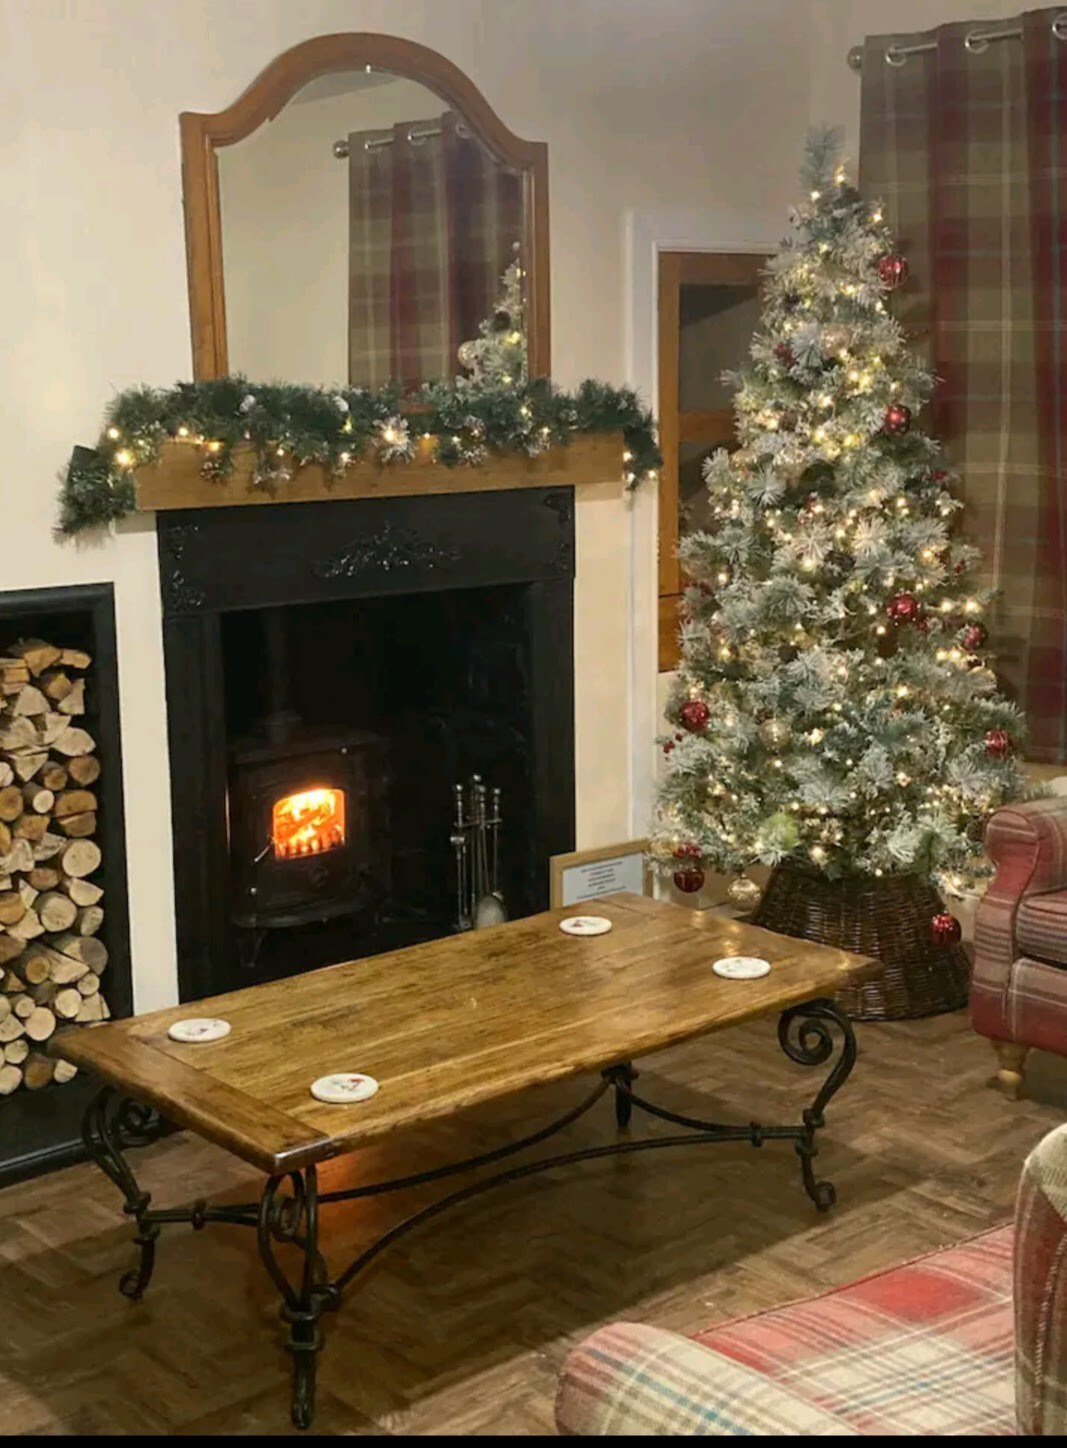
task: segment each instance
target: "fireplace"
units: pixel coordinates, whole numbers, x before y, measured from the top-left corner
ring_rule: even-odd
[[[568,488],[162,513],[158,515],[171,764],[179,981],[183,1000],[439,936],[455,928],[454,785],[478,773],[502,796],[501,885],[509,915],[546,909],[548,856],[573,848],[573,494]]]

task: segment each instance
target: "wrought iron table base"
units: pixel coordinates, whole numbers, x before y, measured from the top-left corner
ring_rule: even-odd
[[[536,1133],[473,1158],[393,1180],[319,1194],[316,1166],[269,1178],[258,1203],[212,1206],[201,1200],[182,1208],[154,1209],[125,1159],[124,1150],[153,1141],[160,1121],[154,1112],[110,1087],[103,1088],[88,1105],[83,1122],[83,1139],[90,1155],[124,1196],[124,1210],[137,1224],[138,1264],[120,1278],[120,1292],[138,1300],[148,1287],[154,1266],[156,1240],[163,1225],[186,1223],[198,1231],[210,1221],[255,1227],[260,1257],[282,1298],[281,1315],[289,1330],[287,1347],[292,1355],[291,1421],[299,1428],[309,1427],[314,1416],[316,1358],[322,1344],[319,1322],[322,1312],[338,1308],[343,1291],[366,1266],[401,1236],[450,1207],[498,1186],[575,1162],[693,1143],[747,1141],[758,1148],[770,1140],[792,1140],[799,1155],[804,1188],[819,1211],[829,1210],[837,1198],[833,1185],[815,1176],[816,1132],[823,1127],[825,1107],[850,1075],[857,1053],[851,1024],[829,1000],[818,1000],[786,1010],[779,1019],[778,1039],[787,1056],[798,1064],[819,1067],[838,1055],[819,1092],[796,1125],[721,1125],[674,1113],[644,1100],[632,1090],[637,1073],[628,1061],[606,1069],[595,1089],[584,1101]],[[502,1170],[456,1189],[393,1226],[332,1279],[318,1244],[319,1205],[364,1198],[422,1185],[497,1162],[545,1141],[584,1115],[609,1090],[613,1090],[617,1125],[625,1131],[634,1108],[686,1129],[686,1134],[616,1142],[541,1158]],[[296,1270],[287,1271],[278,1257],[278,1247],[295,1248]],[[837,1048],[830,1027],[838,1027],[842,1040]]]

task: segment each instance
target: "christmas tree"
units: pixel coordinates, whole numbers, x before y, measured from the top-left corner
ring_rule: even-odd
[[[729,873],[791,860],[830,878],[908,875],[956,888],[977,869],[983,823],[994,808],[1022,793],[1019,712],[997,692],[983,616],[992,595],[974,580],[980,553],[960,539],[953,479],[937,443],[918,428],[915,419],[934,383],[887,309],[886,298],[908,275],[878,207],[862,200],[839,163],[839,137],[827,131],[810,140],[804,177],[808,198],[792,215],[790,234],[768,268],[764,310],[747,370],[734,377],[738,448],[709,457],[705,467],[713,527],[685,538],[680,551],[686,574],[681,662],[667,712],[674,731],[661,742],[668,757],[651,848],[658,864],[684,889],[699,889],[706,865]]]
[[[523,272],[515,245],[516,257],[506,269],[501,280],[501,292],[491,315],[479,323],[479,337],[461,343],[457,353],[458,362],[469,374],[469,378],[460,379],[481,386],[495,384],[509,387],[522,385],[527,379],[527,343],[523,289]]]

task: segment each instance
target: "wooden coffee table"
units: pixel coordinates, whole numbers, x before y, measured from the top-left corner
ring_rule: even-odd
[[[611,933],[583,939],[562,934],[557,922],[583,910],[568,908],[130,1019],[56,1035],[51,1052],[94,1073],[106,1083],[87,1109],[82,1131],[88,1152],[121,1192],[137,1228],[138,1263],[119,1283],[124,1295],[139,1299],[149,1284],[159,1230],[165,1224],[221,1222],[255,1227],[261,1259],[280,1293],[293,1361],[292,1418],[302,1428],[313,1420],[320,1314],[337,1307],[345,1287],[381,1251],[417,1224],[492,1187],[570,1162],[696,1142],[791,1140],[799,1154],[803,1186],[820,1211],[834,1204],[835,1190],[813,1170],[826,1105],[852,1071],[857,1049],[850,1024],[831,1002],[835,991],[868,963],[858,957],[642,896],[615,895],[584,908],[613,922]],[[829,1068],[816,1097],[792,1125],[723,1125],[681,1115],[644,1100],[634,1089],[633,1058],[769,1012],[779,1013],[778,1038],[788,1057],[799,1065]],[[600,1073],[594,1090],[559,1119],[526,1137],[475,1158],[397,1179],[319,1194],[315,1166],[392,1132],[529,1086],[590,1071]],[[611,1090],[620,1136],[600,1146],[537,1158],[476,1179],[398,1224],[333,1277],[319,1248],[318,1207],[438,1180],[509,1158],[569,1125]],[[260,1169],[267,1177],[259,1202],[155,1210],[133,1174],[124,1152],[155,1138],[163,1119],[195,1132]],[[380,1092],[360,1105],[328,1106],[310,1096],[310,1083],[326,1073],[366,1071],[380,1082]],[[193,1016],[222,1017],[233,1027],[226,1039],[210,1044],[178,1044],[166,1035],[171,1023]],[[764,956],[773,967],[763,979],[729,980],[712,973],[711,962],[728,955]],[[685,1131],[633,1141],[623,1134],[635,1107]]]

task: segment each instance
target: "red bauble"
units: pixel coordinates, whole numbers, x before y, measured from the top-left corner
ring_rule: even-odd
[[[795,363],[795,355],[788,343],[780,342],[774,348],[774,356],[785,368],[792,368]]]
[[[881,281],[888,287],[892,288],[901,285],[908,277],[908,263],[903,256],[896,254],[889,254],[880,258],[878,262],[878,270]]]
[[[987,754],[994,758],[1004,758],[1012,752],[1013,744],[1011,737],[1007,732],[1001,729],[995,729],[988,732],[985,738],[985,745]]]
[[[948,472],[942,469],[938,469],[930,472],[930,480],[940,485],[948,481],[949,477]]]
[[[695,893],[701,889],[705,880],[704,872],[699,869],[691,868],[674,873],[673,881],[677,889],[684,893]]]
[[[679,719],[684,728],[692,732],[701,732],[706,726],[710,717],[710,711],[708,706],[703,700],[691,699],[682,705],[679,711]]]
[[[891,404],[886,410],[883,425],[884,431],[891,435],[899,435],[907,432],[911,422],[911,413],[909,408],[901,404]]]
[[[677,847],[674,852],[674,857],[678,859],[700,859],[702,855],[701,847],[694,842],[687,842]]]
[[[960,922],[950,913],[944,912],[933,915],[930,922],[932,938],[936,944],[943,946],[954,945],[960,941],[962,933]]]
[[[918,621],[920,609],[919,603],[916,597],[909,593],[899,593],[890,599],[886,607],[886,614],[892,622],[899,624],[913,623]]]
[[[961,636],[961,645],[971,653],[982,647],[986,640],[987,634],[985,627],[977,622],[966,626],[963,630]]]

